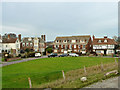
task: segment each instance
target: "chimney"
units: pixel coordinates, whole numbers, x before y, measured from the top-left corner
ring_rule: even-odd
[[[46,36],[44,34],[44,41],[46,41]]]
[[[104,38],[107,38],[107,36],[104,36]]]
[[[19,34],[18,37],[19,41],[21,41],[21,34]]]
[[[46,40],[45,37],[46,39],[45,35],[41,35],[41,38],[44,42]]]
[[[41,39],[44,40],[43,37],[43,35],[41,35]]]
[[[10,34],[8,34],[8,39],[10,39]]]
[[[93,39],[94,41],[95,37],[93,34]]]

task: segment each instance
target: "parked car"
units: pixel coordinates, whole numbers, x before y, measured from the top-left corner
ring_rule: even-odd
[[[70,56],[78,57],[79,55],[75,53],[69,53],[69,57]]]
[[[76,52],[76,55],[77,53],[80,57],[82,54],[82,52]]]
[[[64,57],[68,56],[67,52],[66,54],[62,54],[58,56],[60,57]]]
[[[51,53],[51,54],[47,56],[49,57],[57,57],[58,56],[57,53]]]
[[[35,53],[35,57],[41,57],[41,54],[39,53]]]
[[[98,56],[99,55],[95,52],[90,52],[90,54],[94,56]]]

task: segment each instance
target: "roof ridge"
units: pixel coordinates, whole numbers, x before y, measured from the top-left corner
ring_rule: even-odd
[[[62,36],[61,37],[59,36],[55,38],[64,38],[75,37],[90,37],[90,35],[81,35],[77,36]]]

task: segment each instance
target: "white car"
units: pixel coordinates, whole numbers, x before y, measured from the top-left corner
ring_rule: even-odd
[[[79,55],[75,53],[69,53],[69,57],[70,56],[78,57]]]
[[[35,57],[41,57],[41,54],[39,53],[35,53]]]

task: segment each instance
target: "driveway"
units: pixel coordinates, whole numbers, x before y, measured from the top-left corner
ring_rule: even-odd
[[[45,58],[47,58],[47,56],[41,56],[43,57],[35,58],[28,58],[21,60],[10,62],[3,62],[1,65],[0,63],[0,67],[13,64],[24,62],[29,61],[36,59]]]
[[[118,77],[114,77],[106,80],[101,81],[103,82],[98,82],[94,84],[90,85],[86,87],[83,88],[118,88]]]

